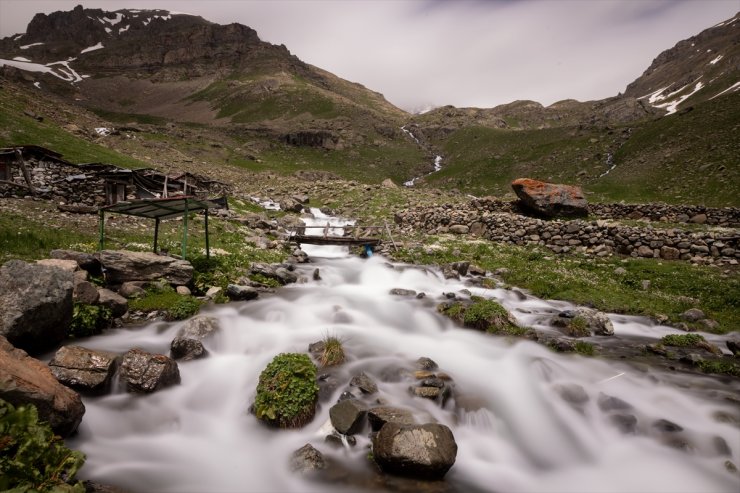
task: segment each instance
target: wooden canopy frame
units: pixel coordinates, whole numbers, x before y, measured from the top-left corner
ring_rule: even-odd
[[[220,205],[208,200],[201,199],[191,196],[180,196],[182,197],[140,200],[120,202],[99,209],[99,249],[103,251],[105,243],[105,213],[113,213],[155,219],[155,226],[153,244],[153,251],[157,253],[160,220],[183,216],[182,258],[186,258],[188,227],[188,217],[191,212],[204,211],[205,227],[206,256],[210,260],[208,217],[210,208],[219,208]]]

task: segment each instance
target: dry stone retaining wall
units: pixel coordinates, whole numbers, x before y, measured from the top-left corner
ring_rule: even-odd
[[[740,233],[735,229],[729,229],[719,232],[710,231],[692,232],[677,228],[668,229],[619,225],[604,219],[590,220],[545,220],[502,211],[507,207],[505,202],[478,198],[467,205],[449,205],[406,209],[396,214],[395,221],[402,227],[433,234],[451,233],[458,234],[471,234],[494,241],[517,245],[539,245],[558,253],[575,252],[598,256],[606,256],[616,253],[635,257],[658,258],[669,260],[687,260],[697,263],[737,264],[740,259],[738,244]],[[706,215],[716,221],[724,217],[722,224],[737,223],[738,209],[721,209]],[[670,214],[685,214],[690,208],[677,207]],[[620,214],[627,210],[618,205],[609,210]],[[661,208],[669,206],[656,205],[654,211],[665,210]],[[509,211],[514,207],[508,202]],[[652,210],[647,205],[645,212]]]

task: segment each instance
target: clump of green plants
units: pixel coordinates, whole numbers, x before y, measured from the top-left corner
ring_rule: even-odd
[[[77,338],[90,336],[98,334],[105,328],[109,327],[112,319],[112,313],[109,308],[101,305],[93,305],[74,302],[73,315],[68,331],[69,338]]]
[[[160,283],[148,288],[146,294],[140,298],[129,300],[129,309],[149,312],[159,310],[166,311],[168,319],[175,320],[182,320],[190,317],[198,313],[201,305],[201,301],[191,295],[185,296],[178,294],[172,287],[165,283]]]
[[[740,377],[740,365],[729,361],[721,360],[704,360],[698,362],[698,366],[701,371],[705,373],[716,374],[722,374]]]
[[[197,314],[201,305],[201,301],[192,296],[181,296],[168,311],[170,317],[175,320],[183,320]]]
[[[68,449],[61,438],[55,435],[47,423],[39,421],[36,408],[31,405],[15,407],[0,398],[0,490],[22,493],[40,492],[85,493],[85,487],[80,481],[74,482],[74,477],[85,461],[85,456],[80,452]]]
[[[512,320],[511,316],[505,308],[496,301],[489,299],[476,299],[473,303],[467,307],[463,316],[463,323],[465,326],[487,331],[491,333],[504,333],[521,328]]]
[[[263,274],[259,273],[249,274],[248,278],[252,281],[268,287],[275,288],[280,287],[281,283],[276,279],[268,277]]]
[[[341,365],[345,360],[345,355],[342,342],[340,339],[335,336],[329,336],[327,335],[322,342],[323,342],[323,349],[320,354],[318,359],[322,367]]]
[[[588,322],[585,317],[581,316],[575,316],[567,322],[564,328],[568,336],[575,337],[587,337],[591,335],[588,326]]]
[[[267,366],[260,375],[253,409],[257,418],[269,424],[282,428],[298,428],[304,426],[314,417],[319,388],[316,382],[317,370],[308,355],[295,353],[283,353],[276,356]]]
[[[581,340],[575,342],[574,348],[576,353],[586,356],[593,356],[597,353],[595,346],[592,344]]]
[[[495,300],[473,296],[470,305],[458,301],[443,303],[438,306],[437,310],[444,315],[467,327],[485,331],[492,334],[522,337],[528,334],[529,330],[519,326],[506,309]]]
[[[672,334],[662,337],[661,342],[662,344],[670,346],[687,347],[695,347],[707,342],[701,334],[689,333],[691,334]]]

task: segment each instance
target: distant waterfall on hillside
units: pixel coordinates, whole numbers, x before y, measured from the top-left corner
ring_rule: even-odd
[[[404,182],[404,186],[409,187],[413,187],[418,179],[422,178],[429,175],[442,169],[442,159],[443,159],[441,155],[436,155],[434,159],[433,167],[433,171],[424,175],[418,176]],[[412,132],[405,128],[405,125],[401,127],[402,131],[409,136],[420,146],[423,146],[419,140]]]

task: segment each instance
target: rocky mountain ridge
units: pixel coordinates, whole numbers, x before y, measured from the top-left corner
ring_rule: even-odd
[[[51,108],[60,97],[72,106],[88,108],[104,121],[95,126],[133,127],[145,130],[137,140],[115,136],[100,142],[118,152],[168,168],[233,164],[255,170],[277,171],[322,170],[348,178],[379,183],[389,177],[399,184],[417,176],[416,185],[458,189],[478,195],[507,193],[511,181],[524,175],[546,181],[577,183],[595,191],[604,200],[658,198],[665,201],[732,205],[734,175],[738,174],[732,125],[738,80],[738,16],[708,29],[658,56],[643,76],[628,86],[626,93],[597,101],[563,100],[546,107],[534,101],[517,101],[492,108],[458,108],[446,106],[413,116],[391,105],[382,95],[299,60],[284,47],[261,41],[254,29],[237,24],[222,26],[195,16],[159,10],[121,10],[113,12],[78,7],[71,11],[36,15],[25,33],[0,40],[0,75],[27,89],[29,100],[48,101]],[[5,145],[13,145],[14,131],[6,130]],[[74,119],[64,118],[63,127],[75,128]],[[661,117],[676,111],[681,120]]]

